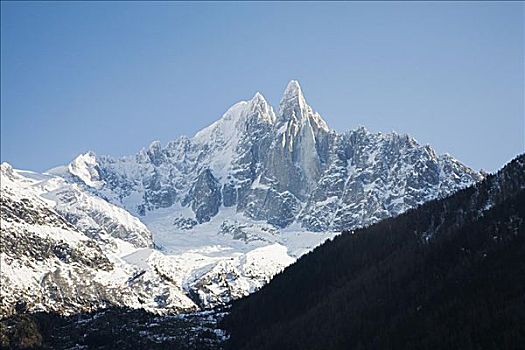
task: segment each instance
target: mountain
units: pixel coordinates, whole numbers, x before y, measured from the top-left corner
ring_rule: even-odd
[[[182,137],[163,146],[157,140],[134,156],[115,159],[88,153],[80,156],[67,166],[49,171],[76,183],[132,213],[146,218],[157,209],[183,207],[191,210],[181,211],[180,228],[187,228],[207,222],[225,208],[233,208],[245,217],[283,228],[295,223],[310,231],[341,230],[370,224],[387,217],[394,216],[434,198],[440,198],[482,179],[482,175],[463,165],[448,155],[438,156],[430,146],[421,146],[411,137],[394,133],[374,135],[362,127],[342,134],[331,130],[321,116],[308,105],[297,81],[291,81],[286,88],[276,114],[259,92],[252,99],[235,104],[216,122],[199,132],[191,139]]]
[[[43,311],[67,315],[110,307],[141,308],[154,313],[173,313],[194,311],[201,307],[219,305],[258,289],[275,274],[294,261],[284,246],[273,241],[257,241],[247,244],[251,237],[243,231],[253,226],[236,224],[234,234],[245,234],[244,241],[232,239],[229,225],[223,225],[220,232],[215,231],[201,237],[192,237],[196,240],[178,251],[168,254],[155,248],[151,232],[139,219],[122,209],[57,176],[16,170],[4,162],[1,166],[1,196],[0,283],[0,315],[5,316],[24,311],[36,312]],[[235,242],[228,247],[214,243],[213,238],[217,242]],[[277,233],[269,227],[266,234],[273,237]],[[320,235],[316,240],[322,240],[325,236]]]
[[[322,117],[309,106],[298,83],[292,80],[287,86],[276,113],[259,92],[251,100],[235,103],[221,118],[192,137],[181,137],[163,146],[157,141],[134,155],[117,159],[88,152],[77,157],[70,164],[52,169],[43,174],[12,169],[8,164],[2,164],[2,242],[0,251],[2,260],[2,293],[9,295],[0,302],[2,315],[14,313],[17,300],[29,311],[54,311],[65,314],[112,306],[139,308],[158,313],[168,313],[214,307],[254,292],[298,258],[344,229],[355,229],[401,213],[436,198],[440,198],[483,179],[483,175],[472,170],[448,155],[438,156],[430,146],[423,146],[407,135],[372,133],[363,128],[341,133],[331,130]]]
[[[122,209],[80,190],[76,184],[66,183],[63,179],[39,174],[16,171],[4,162],[1,166],[1,217],[0,264],[1,268],[0,285],[0,315],[4,316],[23,311],[51,311],[61,314],[69,314],[94,310],[112,305],[146,309],[150,310],[165,309],[175,312],[196,310],[196,306],[178,286],[166,282],[167,278],[158,267],[167,262],[161,253],[154,253],[151,232],[136,218]],[[136,252],[148,252],[144,260],[137,263],[132,260]]]
[[[525,341],[525,211],[525,154],[517,157],[496,174],[488,176],[485,180],[443,199],[431,201],[415,209],[365,228],[347,231],[304,256],[256,293],[234,302],[223,323],[230,336],[228,348],[237,349],[520,349]]]

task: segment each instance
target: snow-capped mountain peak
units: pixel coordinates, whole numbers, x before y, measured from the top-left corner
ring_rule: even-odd
[[[99,190],[102,196],[134,213],[145,215],[160,208],[183,207],[183,221],[201,224],[209,220],[219,213],[222,207],[233,207],[250,219],[263,220],[278,227],[286,227],[295,221],[312,230],[342,229],[349,226],[364,225],[401,212],[432,198],[440,197],[479,180],[482,176],[450,157],[439,156],[428,146],[421,146],[411,137],[394,133],[374,134],[362,127],[342,134],[329,129],[325,121],[307,103],[299,83],[293,79],[288,85],[281,100],[277,119],[271,107],[261,93],[256,93],[251,100],[238,102],[228,109],[219,120],[198,132],[193,138],[180,138],[169,143],[165,149],[157,141],[136,156],[118,160],[105,157],[95,158],[93,154],[80,155],[69,167],[69,172],[88,186]]]
[[[302,108],[306,107],[307,105],[301,86],[297,80],[291,80],[287,85],[285,89],[281,98],[280,105],[284,107],[288,104],[292,104],[297,105]]]
[[[319,114],[315,112],[307,103],[300,85],[298,81],[292,79],[288,84],[284,92],[279,105],[278,119],[280,123],[286,123],[291,121],[300,125],[308,123],[315,129],[322,129],[325,131],[329,131],[328,125]]]
[[[312,109],[308,105],[306,101],[303,92],[297,80],[291,80],[288,84],[284,92],[279,105],[279,110],[278,114],[279,118],[279,122],[287,122],[293,119],[300,121],[308,116],[308,112]]]
[[[251,99],[234,104],[215,122],[190,138],[181,136],[163,147],[159,141],[154,141],[135,155],[117,159],[88,152],[77,157],[69,165],[55,168],[44,174],[17,171],[2,164],[2,204],[9,210],[10,240],[13,244],[24,237],[26,229],[37,235],[43,224],[51,234],[45,244],[59,247],[46,266],[35,266],[29,256],[24,261],[36,281],[57,266],[79,279],[71,282],[71,288],[83,283],[82,271],[71,270],[70,257],[63,254],[63,249],[72,250],[79,261],[84,244],[64,246],[59,241],[64,237],[80,237],[98,250],[92,252],[97,259],[111,262],[121,275],[116,289],[104,281],[100,285],[113,302],[140,307],[142,299],[155,308],[193,308],[193,301],[200,305],[214,305],[256,290],[282,268],[338,231],[367,225],[398,214],[432,199],[442,197],[482,179],[482,175],[465,166],[450,156],[439,156],[428,146],[422,146],[407,135],[372,133],[363,128],[341,133],[329,129],[325,121],[308,105],[298,82],[290,81],[276,114],[260,92]],[[133,300],[124,299],[110,290],[125,290],[136,284]],[[55,295],[42,301],[44,306],[55,305]],[[95,268],[92,272],[95,277],[108,274]],[[12,263],[12,278],[17,278],[17,265]],[[167,259],[156,247],[174,256]],[[105,301],[93,294],[97,305]],[[28,288],[23,283],[17,286],[24,291]],[[3,256],[10,264],[12,257]],[[2,235],[6,224],[2,220]],[[22,294],[31,299],[34,294]],[[40,287],[34,284],[37,295]],[[257,250],[265,254],[251,254]]]
[[[254,96],[249,102],[251,112],[256,114],[257,118],[261,121],[271,124],[275,123],[275,115],[273,109],[260,92],[256,92]]]
[[[238,102],[229,108],[220,119],[195,134],[192,140],[196,143],[201,144],[210,144],[217,143],[222,144],[236,142],[243,133],[247,130],[246,122],[252,122],[272,124],[275,122],[275,115],[273,109],[260,92],[257,92],[251,100]]]
[[[193,137],[193,141],[197,143],[206,143],[227,140],[236,129],[236,127],[243,117],[246,111],[248,105],[248,101],[240,101],[232,106],[225,112],[221,118],[210,125],[197,132]]]
[[[99,165],[98,165],[95,153],[91,151],[76,157],[68,166],[69,173],[79,179],[84,183],[89,186],[94,188],[99,189],[103,186],[103,182],[101,178]]]

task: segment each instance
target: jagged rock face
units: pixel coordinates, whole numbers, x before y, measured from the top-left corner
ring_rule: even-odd
[[[502,321],[522,319],[522,308],[515,303],[523,303],[525,258],[525,154],[521,154],[494,175],[489,175],[482,181],[443,199],[430,202],[397,217],[366,228],[347,232],[310,253],[277,277],[259,292],[233,304],[223,323],[230,337],[229,348],[234,349],[307,349],[402,348],[406,347],[423,348],[431,342],[435,348],[450,348],[489,347],[506,336],[494,333],[495,328],[508,335],[508,326],[522,327],[523,322]],[[459,332],[451,347],[451,334],[462,328],[465,323],[475,328],[484,325],[473,337]],[[415,346],[411,335],[416,333],[431,335]],[[422,176],[426,176],[427,161],[420,166]],[[299,338],[310,333],[317,334],[313,344],[311,337]],[[479,312],[486,305],[490,311]],[[443,332],[433,332],[444,325]],[[440,337],[444,344],[436,346]],[[317,333],[327,332],[320,338]],[[504,309],[509,313],[501,317]]]
[[[328,127],[324,120],[307,105],[300,86],[296,81],[291,81],[287,87],[280,103],[278,123],[276,124],[277,134],[271,151],[272,155],[266,168],[274,175],[282,190],[287,190],[302,199],[307,197],[318,181],[326,156],[329,131]]]
[[[220,184],[214,177],[209,169],[206,169],[200,173],[190,191],[187,201],[191,202],[191,206],[196,218],[199,223],[207,222],[218,213],[221,202]]]
[[[220,211],[220,207],[234,207],[248,218],[265,221],[279,227],[285,227],[294,222],[300,223],[305,229],[318,231],[348,229],[369,224],[400,213],[432,199],[442,197],[481,179],[482,175],[461,164],[448,155],[439,156],[428,146],[422,146],[409,136],[395,134],[372,134],[362,127],[342,134],[329,129],[325,121],[307,103],[298,82],[292,81],[288,85],[281,100],[277,114],[258,92],[251,101],[240,102],[231,107],[221,119],[199,132],[191,139],[181,137],[162,148],[159,142],[155,142],[136,156],[115,160],[109,157],[101,157],[94,160],[92,153],[75,160],[75,179],[98,195],[139,215],[143,215],[160,208],[169,208],[180,204],[193,210],[193,219],[200,223],[206,222]],[[72,176],[70,166],[61,176]]]
[[[289,254],[278,231],[270,225],[232,221],[219,227],[212,222],[212,232],[196,232],[192,230],[199,222],[191,218],[181,216],[163,221],[160,230],[172,231],[177,229],[190,236],[190,243],[183,237],[184,250],[174,241],[172,247],[178,252],[154,249],[161,246],[153,245],[152,234],[141,221],[124,210],[81,188],[77,177],[66,179],[52,175],[14,170],[7,164],[1,164],[0,264],[2,272],[0,276],[0,318],[17,312],[17,305],[24,305],[24,309],[31,312],[44,311],[66,314],[90,311],[113,306],[145,309],[157,313],[173,313],[193,311],[200,307],[209,307],[219,305],[258,289],[274,275],[296,259]],[[196,197],[189,198],[192,204],[202,197],[203,207],[195,209],[207,219],[218,207],[208,207],[211,198],[220,199],[220,187],[209,170],[204,170],[190,193]],[[306,247],[315,246],[329,236],[320,235],[319,239],[310,240]],[[293,250],[303,252],[305,248],[301,243]]]
[[[448,156],[437,156],[429,146],[421,146],[413,139],[405,135],[389,134],[371,134],[363,128],[334,137],[330,149],[327,166],[300,216],[303,226],[315,230],[322,230],[328,228],[338,230],[370,224],[390,216],[394,216],[434,198],[440,198],[481,178],[481,176]]]

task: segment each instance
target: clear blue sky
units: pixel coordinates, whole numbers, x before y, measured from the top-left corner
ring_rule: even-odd
[[[220,117],[230,105],[261,91],[275,108],[289,79],[299,79],[309,103],[324,117],[331,127],[341,131],[363,125],[372,131],[409,133],[422,143],[434,146],[439,153],[447,152],[476,169],[495,170],[525,149],[524,89],[524,4],[519,2],[415,3],[411,2],[335,3],[194,3],[82,2],[58,3],[1,2],[1,158],[19,168],[41,171],[68,162],[78,154],[88,150],[117,156],[133,154],[156,138],[164,143],[181,135],[191,135]]]

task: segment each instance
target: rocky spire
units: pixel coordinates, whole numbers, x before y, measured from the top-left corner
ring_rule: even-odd
[[[256,92],[253,98],[249,101],[250,111],[253,112],[257,112],[259,116],[262,120],[271,124],[275,123],[275,115],[273,109],[260,92]]]
[[[301,120],[307,116],[309,109],[311,112],[311,109],[306,102],[301,88],[297,80],[291,80],[288,84],[284,92],[279,105],[278,120],[284,122],[288,121],[292,119]]]
[[[288,84],[280,101],[277,121],[282,123],[284,122],[293,121],[298,124],[302,124],[308,122],[316,129],[321,129],[328,131],[329,129],[327,124],[318,113],[314,112],[312,108],[307,103],[298,81],[292,79]]]

